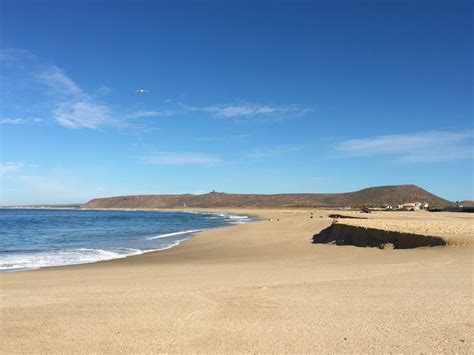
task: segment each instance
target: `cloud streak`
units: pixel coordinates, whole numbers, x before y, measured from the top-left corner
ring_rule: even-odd
[[[9,125],[18,125],[27,124],[38,123],[44,121],[40,118],[18,118],[4,117],[0,117],[0,125],[4,125],[2,124]]]
[[[0,175],[5,175],[18,172],[19,171],[23,168],[25,164],[17,162],[6,162],[1,164],[0,165]]]
[[[0,176],[14,175],[15,174],[21,171],[26,168],[33,168],[38,166],[33,164],[28,164],[21,162],[6,162],[0,164]]]
[[[242,103],[244,104],[231,105],[215,105],[203,107],[199,107],[185,106],[188,110],[192,111],[209,113],[218,118],[233,119],[240,118],[263,117],[281,117],[287,115],[300,116],[312,111],[311,109],[305,108],[299,105],[288,105],[274,106],[249,103]]]
[[[94,129],[102,126],[113,125],[118,122],[112,118],[111,109],[106,105],[98,103],[89,95],[85,92],[70,78],[59,68],[55,66],[51,66],[50,68],[36,75],[37,79],[50,90],[49,93],[53,97],[56,102],[56,107],[52,113],[57,122],[62,125],[69,128],[87,128]]]
[[[216,156],[208,154],[193,152],[159,152],[154,154],[147,157],[142,158],[141,161],[147,164],[166,165],[201,165],[208,166],[215,165],[221,162],[220,158]]]
[[[474,131],[470,130],[462,131],[429,131],[410,134],[388,135],[384,135],[368,138],[346,140],[338,143],[334,147],[336,151],[350,157],[387,157],[396,161],[408,163],[418,163],[441,162],[463,159],[472,158],[474,146],[473,143],[474,135]]]
[[[208,106],[192,106],[182,103],[176,103],[172,102],[171,105],[178,105],[177,109],[165,110],[139,110],[128,115],[129,118],[137,118],[159,116],[174,116],[185,115],[191,113],[205,113],[209,114],[213,117],[221,119],[246,119],[255,118],[267,120],[301,116],[313,111],[312,109],[306,108],[296,104],[275,106],[252,103],[234,104],[219,104]]]
[[[57,104],[57,108],[53,110],[53,114],[56,120],[62,125],[69,128],[98,128],[99,126],[108,125],[114,121],[111,117],[109,108],[103,105],[92,103],[86,100],[84,101],[73,101],[61,102]]]
[[[308,113],[313,110],[297,104],[281,105],[273,105],[248,102],[242,102],[234,104],[190,105],[173,101],[168,99],[162,102],[162,106],[153,108],[136,107],[131,113],[129,109],[117,109],[98,99],[101,95],[109,93],[111,89],[101,85],[94,93],[88,93],[60,67],[41,58],[26,50],[6,49],[0,51],[0,62],[2,75],[8,78],[9,83],[4,85],[12,89],[8,93],[10,101],[22,101],[14,106],[17,110],[11,110],[15,114],[7,116],[17,116],[19,107],[25,107],[23,116],[31,116],[31,112],[26,114],[27,106],[32,106],[31,101],[37,100],[37,107],[41,106],[42,117],[46,109],[54,120],[64,127],[76,129],[80,128],[95,129],[105,127],[124,127],[138,129],[144,128],[134,120],[156,117],[183,116],[194,114],[204,114],[219,119],[269,121],[298,117]],[[20,118],[0,119],[0,124],[24,124],[28,121]],[[25,90],[29,90],[29,95],[25,95]],[[145,121],[144,125],[151,125]],[[44,100],[45,95],[49,100]]]
[[[54,119],[61,125],[70,128],[97,128],[109,125],[115,125],[119,122],[112,117],[112,110],[106,105],[98,102],[90,95],[86,92],[60,68],[58,66],[45,62],[30,52],[22,50],[5,49],[7,50],[0,50],[0,63],[5,70],[3,71],[11,74],[12,83],[18,83],[31,89],[44,93],[49,97],[53,107],[51,113]],[[17,124],[30,123],[25,119],[1,119],[0,123],[7,124]]]
[[[70,78],[58,67],[54,65],[52,65],[34,76],[36,79],[45,86],[50,88],[52,94],[62,96],[64,95],[69,96],[81,97],[85,99],[89,96]]]
[[[178,112],[165,110],[164,111],[156,110],[138,110],[136,111],[131,113],[126,116],[129,118],[135,119],[140,118],[155,117],[172,116],[176,114]]]
[[[246,158],[252,160],[260,160],[284,156],[291,153],[296,152],[301,150],[301,147],[291,146],[277,146],[275,147],[266,147],[257,149],[247,154]]]

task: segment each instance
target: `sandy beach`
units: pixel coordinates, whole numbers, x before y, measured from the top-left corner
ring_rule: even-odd
[[[311,243],[313,235],[330,225],[334,219],[327,217],[335,211],[314,210],[312,219],[309,210],[241,210],[237,212],[258,215],[266,219],[252,223],[205,231],[169,250],[98,263],[0,274],[1,298],[0,310],[1,324],[0,347],[3,353],[256,353],[382,353],[449,353],[473,353],[473,278],[472,217],[466,214],[415,212],[356,214],[370,219],[371,227],[401,228],[413,232],[414,225],[425,232],[469,241],[462,245],[389,250]]]

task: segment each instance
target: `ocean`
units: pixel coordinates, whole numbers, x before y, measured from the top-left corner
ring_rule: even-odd
[[[192,233],[207,229],[248,222],[252,220],[250,216],[219,213],[165,212],[151,211],[119,211],[64,209],[28,209],[18,208],[12,209],[0,208],[0,271],[18,271],[53,266],[80,264],[120,258],[152,251],[168,249],[191,237]]]

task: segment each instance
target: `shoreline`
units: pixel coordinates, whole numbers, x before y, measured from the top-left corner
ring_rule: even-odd
[[[314,211],[314,218],[310,218],[310,210],[258,210],[260,216],[273,219],[207,230],[171,249],[97,263],[45,268],[28,272],[0,273],[2,300],[0,304],[0,346],[8,353],[52,352],[59,353],[70,352],[72,343],[76,352],[129,353],[161,352],[174,353],[190,353],[266,352],[269,348],[278,353],[299,352],[447,352],[468,353],[472,345],[472,247],[439,247],[391,250],[311,243],[312,236],[331,225],[330,210],[324,213]],[[436,215],[437,220],[449,223],[464,223],[464,217]],[[397,216],[405,221],[432,216],[407,214]]]
[[[177,209],[171,208],[143,209],[107,208],[84,208],[78,210],[105,211],[119,211],[162,212],[172,212],[204,214],[208,213],[213,214],[226,214],[239,216],[244,215],[248,216],[251,220],[243,224],[248,224],[257,222],[270,220],[272,215],[276,213],[308,213],[311,211],[315,211],[327,218],[329,218],[341,225],[345,225],[349,227],[358,226],[367,229],[373,226],[373,222],[377,222],[377,218],[380,214],[384,214],[390,218],[383,219],[380,227],[374,229],[384,233],[386,232],[407,233],[407,227],[387,229],[386,223],[398,219],[392,217],[404,217],[400,219],[427,217],[428,211],[408,212],[398,212],[395,214],[391,211],[377,211],[370,215],[365,214],[361,214],[359,210],[344,210],[350,219],[346,219],[341,215],[342,219],[330,217],[335,212],[341,212],[341,209],[319,209],[293,208],[289,208],[271,208],[267,209],[251,208],[227,208],[223,209],[205,208],[181,208]],[[214,230],[221,230],[238,227],[241,224],[227,225],[209,228],[191,233],[189,237],[179,241],[174,245],[159,249],[144,251],[137,254],[133,254],[114,258],[81,263],[46,266],[35,268],[27,268],[20,270],[2,270],[0,273],[35,272],[48,269],[53,269],[93,265],[112,262],[118,262],[134,258],[138,258],[144,255],[155,255],[158,257],[167,251],[176,248],[182,247],[183,243],[197,237],[201,234]],[[442,246],[449,247],[457,246],[462,247],[472,247],[474,244],[474,237],[467,240],[457,240],[453,235],[448,236],[438,233],[438,237],[442,237],[445,242]],[[455,215],[469,218],[469,216],[461,213],[454,213]],[[442,216],[444,214],[437,213],[434,217]],[[427,233],[421,233],[417,236],[422,237]],[[449,214],[454,214],[447,211],[444,215]]]
[[[31,271],[35,271],[52,268],[59,268],[82,265],[87,265],[112,261],[121,260],[146,254],[162,252],[174,248],[179,247],[181,243],[197,236],[197,234],[210,230],[234,227],[241,224],[246,224],[261,220],[262,217],[254,214],[242,214],[234,212],[222,211],[207,211],[205,208],[198,211],[196,209],[190,210],[158,209],[135,210],[125,209],[77,209],[80,210],[107,211],[112,211],[117,210],[127,212],[139,211],[142,212],[174,212],[200,214],[225,214],[232,218],[231,216],[235,216],[240,217],[244,216],[248,218],[248,221],[239,223],[231,222],[226,225],[213,227],[199,230],[188,230],[178,231],[164,235],[160,235],[150,238],[152,239],[156,239],[164,237],[169,237],[177,235],[189,235],[187,238],[173,242],[173,244],[159,249],[146,250],[142,250],[138,253],[121,256],[117,255],[118,256],[108,259],[102,259],[91,261],[73,263],[69,263],[58,265],[52,265],[36,267],[27,267],[9,270],[9,269],[0,270],[0,274],[5,273],[13,273]],[[72,210],[69,208],[59,208],[66,210]],[[39,208],[38,209],[43,210],[43,208]],[[56,211],[58,208],[54,208]]]

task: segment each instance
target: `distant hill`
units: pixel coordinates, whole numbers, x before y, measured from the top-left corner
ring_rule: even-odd
[[[385,204],[395,205],[407,202],[426,202],[433,206],[440,207],[453,205],[453,203],[428,192],[421,188],[414,185],[398,185],[394,186],[384,186],[367,188],[356,192],[324,194],[316,193],[305,193],[265,195],[255,194],[231,194],[215,192],[199,195],[186,194],[178,195],[142,195],[122,196],[93,199],[82,206],[88,208],[181,208],[185,207],[194,208],[242,207],[246,208],[257,207],[358,207],[368,204],[375,206],[381,206]]]

